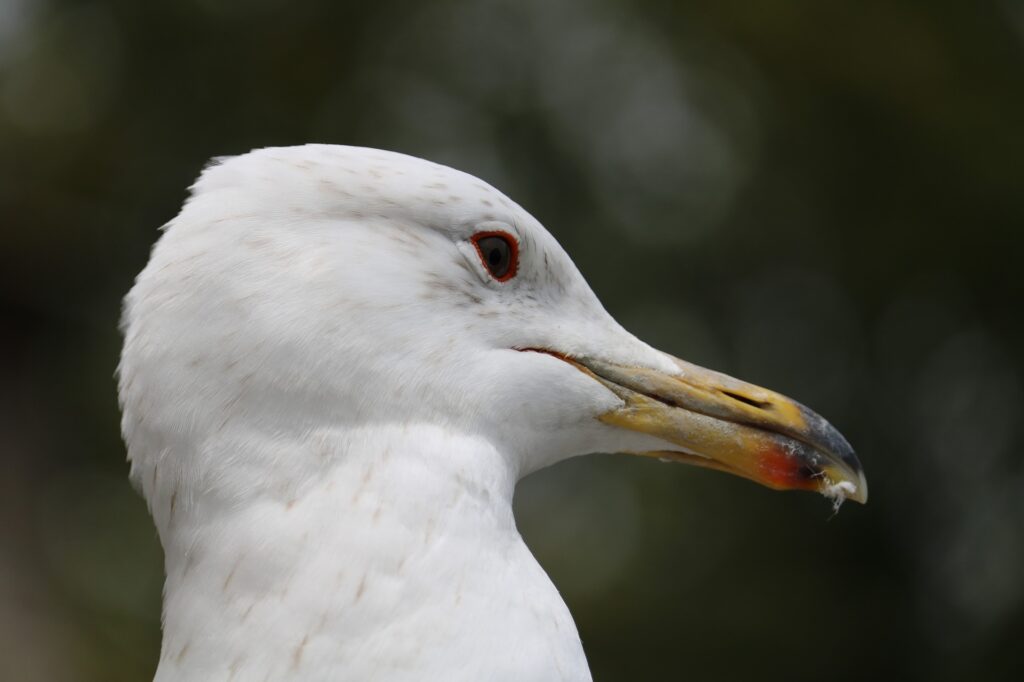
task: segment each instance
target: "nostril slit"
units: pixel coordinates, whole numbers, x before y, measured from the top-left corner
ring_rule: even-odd
[[[722,393],[727,396],[737,401],[759,409],[768,409],[771,404],[766,401],[759,401],[740,394],[729,391],[723,390]]]

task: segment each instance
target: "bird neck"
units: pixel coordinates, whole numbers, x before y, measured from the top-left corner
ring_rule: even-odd
[[[224,678],[251,679],[257,671],[271,679],[302,679],[336,673],[350,679],[416,677],[425,670],[451,671],[450,657],[494,649],[488,664],[499,663],[520,630],[544,650],[542,661],[562,656],[567,667],[585,665],[571,618],[548,579],[527,550],[515,527],[511,504],[516,474],[501,453],[485,441],[427,426],[315,433],[286,449],[290,457],[324,459],[314,472],[257,493],[199,496],[178,503],[175,515],[160,528],[166,554],[164,638],[157,680]],[[522,623],[510,633],[509,624],[525,607],[522,591],[553,603],[543,616],[544,626]],[[551,654],[552,642],[561,644],[566,654]]]

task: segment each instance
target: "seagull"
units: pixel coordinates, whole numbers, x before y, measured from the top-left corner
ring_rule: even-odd
[[[865,475],[849,443],[822,417],[787,397],[661,353],[626,331],[607,313],[566,252],[535,218],[499,191],[469,174],[410,156],[366,147],[311,145],[263,149],[211,162],[196,181],[180,213],[168,223],[124,302],[118,388],[132,481],[146,500],[166,556],[161,648],[156,681],[236,680],[536,681],[592,679],[570,611],[518,532],[512,510],[514,485],[524,476],[567,458],[597,452],[629,453],[717,469],[775,488],[819,491],[836,501],[868,499]]]

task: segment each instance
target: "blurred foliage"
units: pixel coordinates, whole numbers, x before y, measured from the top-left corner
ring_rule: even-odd
[[[670,352],[791,394],[828,416],[858,448],[872,484],[872,502],[831,516],[827,503],[808,495],[780,495],[716,473],[604,455],[567,462],[524,482],[516,499],[522,531],[570,603],[597,679],[1021,680],[1017,645],[1024,633],[1024,469],[1021,462],[1024,352],[1020,255],[1024,247],[1024,7],[1013,1],[666,2],[503,0],[441,2],[0,0],[0,298],[4,315],[0,393],[0,679],[134,681],[150,676],[158,656],[161,560],[144,504],[127,483],[112,373],[117,363],[119,300],[206,158],[271,145],[319,141],[384,147],[430,158],[484,177],[527,207],[561,240],[613,314],[641,337]]]

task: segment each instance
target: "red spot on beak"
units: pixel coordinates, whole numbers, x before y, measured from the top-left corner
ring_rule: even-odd
[[[818,488],[817,480],[821,474],[806,465],[802,460],[779,445],[768,445],[760,452],[758,458],[758,466],[765,480],[769,485],[782,489],[795,489],[814,490]]]

